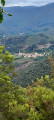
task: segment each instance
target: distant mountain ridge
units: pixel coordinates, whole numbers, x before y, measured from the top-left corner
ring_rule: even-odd
[[[40,7],[31,6],[25,7],[8,7],[4,8],[6,12],[7,11],[9,14],[10,12],[13,16],[11,17],[6,16],[8,15],[4,15],[4,20],[2,24],[0,24],[0,34],[14,35],[18,34],[16,35],[32,35],[42,32],[50,34],[54,34],[54,3],[53,3]]]

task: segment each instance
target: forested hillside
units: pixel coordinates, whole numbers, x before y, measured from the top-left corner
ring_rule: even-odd
[[[44,58],[43,60],[43,57],[40,61],[40,59],[35,61],[35,62],[30,64],[29,66],[25,67],[25,63],[24,65],[24,69],[22,66],[22,68],[18,70],[19,67],[17,67],[18,65],[15,61],[16,67],[16,71],[18,71],[18,77],[17,78],[13,80],[14,83],[22,86],[25,87],[29,84],[32,84],[32,80],[36,82],[38,77],[40,80],[41,76],[45,77],[45,75],[49,75],[51,78],[51,68],[48,58]]]

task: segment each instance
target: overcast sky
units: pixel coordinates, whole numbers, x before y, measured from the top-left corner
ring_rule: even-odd
[[[47,4],[50,3],[54,2],[54,0],[4,0],[6,1],[6,5],[7,7],[12,6],[42,6]],[[1,1],[2,0],[0,0],[0,1]]]

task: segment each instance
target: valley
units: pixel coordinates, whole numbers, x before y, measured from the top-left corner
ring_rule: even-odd
[[[52,3],[47,5],[39,7],[32,6],[22,7],[17,6],[13,7],[6,7],[3,9],[14,16],[10,17],[9,17],[5,15],[4,16],[4,20],[0,25],[0,45],[4,45],[5,46],[5,50],[4,51],[6,50],[10,52],[10,53],[14,55],[15,59],[14,61],[14,65],[16,69],[18,76],[19,77],[15,78],[17,80],[13,80],[13,82],[20,85],[24,87],[31,83],[32,80],[36,81],[36,80],[42,76],[44,77],[46,74],[50,76],[51,78],[51,67],[49,63],[48,56],[52,56],[54,52],[54,11],[53,13],[54,7],[54,3]]]
[[[32,84],[31,80],[32,82],[32,80],[36,81],[38,79],[36,78],[41,78],[41,76],[45,77],[46,74],[50,76],[51,78],[51,67],[49,63],[48,56],[49,56],[53,55],[54,57],[53,52],[54,54],[54,36],[48,35],[41,33],[40,33],[36,35],[20,36],[1,36],[0,39],[0,44],[5,46],[5,50],[7,50],[12,54],[13,54],[15,58],[14,63],[16,73],[17,71],[18,76],[14,79],[12,80],[14,83],[22,86],[25,87],[29,84]]]
[[[12,0],[14,1],[8,0],[0,0],[0,120],[54,120],[54,2],[48,0]]]

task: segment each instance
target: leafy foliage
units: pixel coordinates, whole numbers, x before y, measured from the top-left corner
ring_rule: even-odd
[[[5,0],[1,0],[2,7],[3,6],[5,5]]]
[[[12,16],[12,15],[7,13],[7,12],[3,10],[3,6],[5,6],[5,0],[1,0],[1,2],[2,8],[0,5],[0,23],[2,23],[3,19],[3,13],[7,14],[8,16]]]

